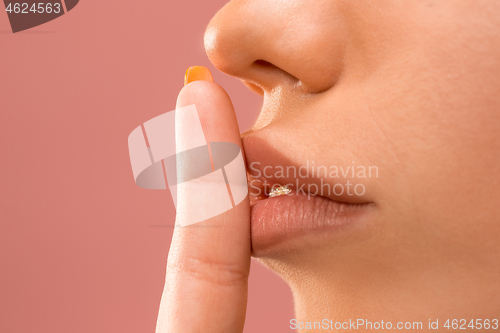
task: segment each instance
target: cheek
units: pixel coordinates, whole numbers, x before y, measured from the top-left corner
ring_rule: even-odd
[[[425,229],[424,236],[429,239],[436,239],[458,248],[468,248],[470,254],[480,255],[487,247],[478,245],[489,244],[492,237],[500,231],[497,221],[500,211],[497,201],[500,189],[500,91],[500,64],[497,58],[485,56],[481,49],[467,47],[473,42],[466,38],[449,42],[437,35],[425,39],[418,48],[411,48],[408,53],[400,53],[375,71],[364,82],[364,89],[359,91],[359,98],[364,98],[374,124],[379,128],[381,136],[375,140],[378,145],[377,150],[384,152],[385,160],[381,160],[381,175],[389,176],[383,180],[383,195],[394,209],[393,214],[401,213],[395,205],[402,205],[407,214],[402,213],[413,223],[422,225]],[[498,50],[491,50],[486,54],[498,54]]]
[[[413,210],[416,218],[451,229],[459,225],[472,230],[471,221],[483,220],[495,221],[500,214],[498,206],[494,201],[498,198],[500,177],[500,68],[500,41],[496,36],[500,23],[499,19],[490,14],[494,8],[486,10],[486,3],[479,6],[474,2],[448,3],[427,1],[410,3],[391,2],[381,11],[374,7],[345,6],[351,32],[356,38],[348,48],[351,56],[342,75],[338,95],[331,103],[347,113],[337,120],[349,125],[349,116],[369,117],[358,121],[362,131],[349,130],[359,136],[363,132],[369,139],[351,138],[352,142],[357,142],[362,152],[365,144],[365,156],[376,158],[380,166],[381,179],[379,185],[381,198],[390,205],[404,203],[406,211]],[[497,228],[492,222],[486,224],[490,230]],[[349,96],[350,100],[342,100],[342,96]],[[375,144],[376,154],[371,151]]]

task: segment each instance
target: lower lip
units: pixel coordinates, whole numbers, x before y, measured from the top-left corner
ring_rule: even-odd
[[[279,245],[289,240],[316,233],[323,234],[328,231],[339,231],[360,221],[368,212],[373,204],[353,204],[337,202],[321,196],[309,196],[292,192],[292,194],[259,200],[252,205],[251,222],[252,249],[254,256],[260,256]]]

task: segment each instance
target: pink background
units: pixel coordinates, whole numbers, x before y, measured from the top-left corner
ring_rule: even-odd
[[[12,333],[23,332],[123,333],[154,332],[158,308],[164,280],[166,260],[172,229],[161,225],[171,224],[174,217],[173,205],[166,191],[144,190],[134,185],[127,147],[127,135],[141,123],[174,108],[177,93],[181,89],[186,68],[192,65],[206,65],[213,71],[214,79],[229,92],[237,111],[242,132],[249,128],[260,107],[261,100],[236,80],[225,76],[212,67],[203,50],[203,32],[210,19],[226,1],[200,0],[177,1],[83,0],[69,13],[53,21],[25,32],[12,34],[3,5],[0,12],[0,148],[1,155],[0,226],[0,332]],[[291,293],[283,281],[268,269],[253,260],[251,272],[246,332],[289,332],[289,320],[293,317]]]

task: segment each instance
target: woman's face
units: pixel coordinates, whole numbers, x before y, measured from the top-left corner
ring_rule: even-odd
[[[326,198],[352,206],[364,203],[362,216],[351,219],[337,228],[312,228],[298,237],[281,237],[280,233],[290,215],[306,214],[299,209],[287,213],[274,206],[272,222],[263,205],[252,223],[262,225],[253,230],[254,254],[288,280],[294,293],[298,318],[309,320],[332,317],[413,320],[439,318],[483,318],[497,314],[500,307],[500,241],[500,14],[500,1],[451,1],[232,0],[214,17],[206,31],[205,44],[210,59],[221,71],[239,78],[264,97],[263,108],[256,123],[243,139],[248,165],[254,173],[269,165],[268,174],[274,174],[279,166],[325,166],[330,171],[337,167],[338,176],[320,177],[326,184],[359,184],[358,193],[351,196],[319,193]],[[299,184],[320,184],[320,178],[310,175]],[[263,225],[274,232],[273,237],[260,237]],[[355,168],[356,174],[340,172],[348,167]],[[279,177],[273,177],[270,184],[279,183]],[[366,167],[365,177],[357,173]],[[310,215],[320,208],[305,206],[311,208]],[[369,175],[369,166],[377,168]]]

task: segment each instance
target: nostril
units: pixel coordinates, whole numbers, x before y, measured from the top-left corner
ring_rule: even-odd
[[[259,59],[259,60],[254,61],[254,64],[258,66],[272,68],[277,68],[276,66],[272,64],[267,61]]]
[[[295,76],[286,71],[279,67],[267,61],[260,59],[253,61],[252,66],[253,68],[258,70],[262,72],[265,72],[282,75],[286,77],[295,84],[297,84],[300,80]]]

